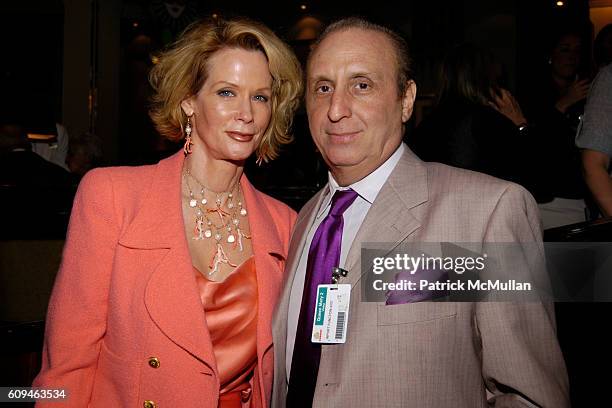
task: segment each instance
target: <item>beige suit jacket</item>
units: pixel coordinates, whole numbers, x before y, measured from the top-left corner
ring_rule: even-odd
[[[344,281],[353,284],[346,344],[323,345],[313,407],[416,407],[420,408],[537,407],[569,407],[568,382],[565,365],[556,338],[552,305],[540,303],[439,303],[423,302],[389,306],[361,301],[360,255],[362,242],[389,242],[391,246],[408,242],[541,242],[540,224],[534,199],[521,186],[484,175],[439,164],[423,162],[407,149],[372,205],[349,251],[345,266],[349,273]],[[285,285],[273,321],[275,364],[272,407],[284,407],[287,387],[286,359],[287,317],[290,292],[296,269],[307,235],[322,200],[325,187],[307,203],[299,214],[289,251]]]

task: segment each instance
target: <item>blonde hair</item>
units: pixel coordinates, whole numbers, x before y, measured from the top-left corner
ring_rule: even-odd
[[[303,87],[301,67],[292,50],[268,28],[262,24],[245,19],[232,20],[203,20],[190,25],[173,45],[159,56],[159,61],[150,72],[149,79],[154,91],[151,101],[150,116],[159,133],[170,140],[177,141],[184,137],[184,125],[187,118],[181,107],[181,101],[197,94],[208,77],[209,60],[214,53],[225,48],[240,48],[260,51],[265,54],[273,81],[272,86],[271,108],[272,114],[270,122],[256,150],[257,157],[267,162],[277,157],[281,146],[292,141],[290,130],[294,114],[298,107]]]

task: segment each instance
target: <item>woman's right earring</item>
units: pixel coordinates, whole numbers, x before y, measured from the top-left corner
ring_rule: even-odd
[[[185,128],[185,141],[183,149],[184,153],[185,157],[186,156],[192,152],[192,146],[193,144],[191,136],[192,129],[191,126],[190,117],[187,117],[187,122]]]

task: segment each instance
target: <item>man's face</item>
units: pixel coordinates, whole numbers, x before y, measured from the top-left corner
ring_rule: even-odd
[[[331,34],[318,45],[310,59],[307,70],[306,102],[310,131],[314,141],[334,176],[341,185],[347,185],[362,179],[382,164],[395,150],[400,143],[403,135],[403,124],[411,116],[416,88],[412,81],[404,96],[399,97],[397,64],[393,44],[384,34],[370,30],[351,28]]]

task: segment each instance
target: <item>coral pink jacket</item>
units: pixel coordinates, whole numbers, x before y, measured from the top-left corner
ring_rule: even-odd
[[[66,389],[69,395],[67,402],[56,405],[63,407],[137,407],[150,400],[158,407],[217,407],[219,381],[210,337],[194,276],[183,225],[180,190],[183,159],[181,152],[152,166],[122,167],[93,170],[82,181],[75,200],[61,266],[49,304],[41,371],[34,382],[34,386]],[[253,406],[268,406],[273,376],[273,353],[271,329],[272,312],[280,290],[291,231],[297,214],[288,207],[256,190],[243,176],[241,185],[248,210],[258,282],[257,366],[253,382]]]

